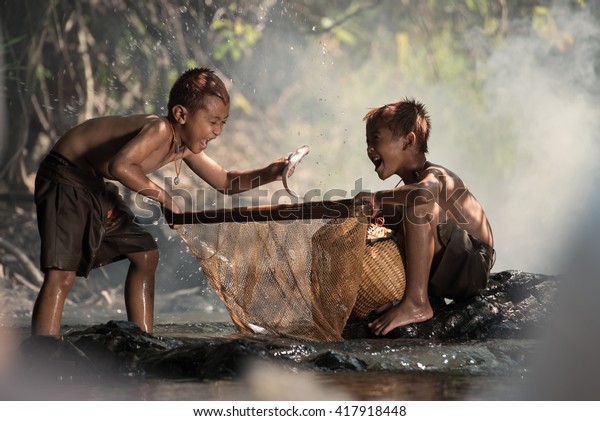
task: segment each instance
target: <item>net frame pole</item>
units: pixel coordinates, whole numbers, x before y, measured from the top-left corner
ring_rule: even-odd
[[[204,210],[196,212],[174,213],[165,210],[164,215],[166,221],[172,225],[221,223],[226,222],[256,222],[279,221],[289,221],[301,219],[332,219],[356,216],[364,212],[364,205],[355,205],[353,198],[333,201],[318,201],[302,203],[242,207]]]

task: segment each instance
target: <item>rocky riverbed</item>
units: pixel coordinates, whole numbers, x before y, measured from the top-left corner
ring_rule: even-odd
[[[117,320],[89,326],[72,326],[60,338],[25,337],[19,345],[19,355],[11,370],[16,383],[27,389],[29,383],[54,387],[34,388],[39,397],[63,399],[67,392],[89,399],[111,399],[111,391],[120,390],[123,399],[138,399],[130,389],[152,384],[166,390],[153,395],[153,399],[221,399],[208,391],[220,386],[229,399],[414,399],[520,399],[527,396],[525,383],[538,368],[544,350],[540,346],[555,306],[555,294],[561,278],[515,271],[494,273],[486,290],[478,297],[463,303],[438,303],[435,317],[427,322],[396,329],[384,338],[375,338],[365,326],[369,319],[349,321],[344,332],[344,340],[336,342],[308,342],[285,337],[239,334],[231,323],[158,324],[154,336],[144,333],[130,323]],[[274,386],[283,381],[308,383],[304,396],[287,392],[285,388]],[[315,396],[314,392],[324,387],[328,393]],[[175,385],[180,392],[173,396]]]
[[[160,259],[157,290],[155,335],[146,335],[126,321],[121,291],[125,268],[116,264],[76,284],[65,305],[63,336],[56,338],[29,338],[31,309],[41,281],[37,267],[39,241],[30,204],[0,204],[1,223],[0,302],[0,399],[170,400],[303,399],[436,400],[493,399],[598,399],[600,391],[594,380],[600,374],[595,351],[600,344],[595,313],[597,297],[596,249],[587,243],[576,251],[575,273],[566,278],[518,271],[495,272],[482,295],[463,303],[438,302],[433,320],[396,329],[384,338],[375,338],[367,327],[368,319],[348,321],[342,340],[338,342],[310,342],[284,337],[240,335],[228,318],[223,305],[207,286],[198,281],[197,264],[178,239],[155,229],[167,244]],[[561,305],[569,310],[557,313],[557,292],[562,284],[568,298]],[[599,237],[590,235],[595,246]]]

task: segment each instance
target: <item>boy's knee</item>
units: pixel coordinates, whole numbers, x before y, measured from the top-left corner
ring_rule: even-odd
[[[148,251],[144,254],[146,254],[148,260],[150,260],[158,262],[159,258],[159,252],[158,248],[153,250]]]
[[[61,291],[68,292],[72,287],[74,283],[76,277],[76,273],[72,271],[67,271],[55,269],[51,269],[46,273],[44,282],[50,287],[60,289]]]
[[[159,257],[159,250],[157,249],[142,252],[132,253],[128,254],[127,256],[131,263],[141,267],[148,268],[155,267],[158,265]]]

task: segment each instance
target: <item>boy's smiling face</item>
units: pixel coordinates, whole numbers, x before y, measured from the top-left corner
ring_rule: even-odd
[[[220,135],[229,115],[229,105],[224,103],[221,99],[215,96],[209,96],[206,101],[206,106],[191,113],[187,113],[184,124],[182,124],[181,137],[185,146],[195,154],[200,152],[207,148],[209,142]]]
[[[375,169],[380,179],[384,180],[393,175],[398,173],[402,168],[407,158],[405,151],[402,146],[404,143],[401,138],[394,137],[390,128],[383,124],[379,123],[367,128],[367,154],[369,158],[375,166]]]

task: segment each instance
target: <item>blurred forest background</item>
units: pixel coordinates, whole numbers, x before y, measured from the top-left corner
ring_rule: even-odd
[[[426,104],[433,119],[429,159],[447,166],[462,176],[483,204],[494,228],[498,258],[494,271],[511,269],[550,274],[558,272],[565,245],[573,235],[588,191],[585,173],[597,170],[600,96],[600,2],[588,0],[246,0],[172,0],[150,1],[116,0],[0,0],[0,296],[5,296],[4,314],[28,317],[41,281],[38,265],[39,245],[32,194],[37,165],[64,131],[88,118],[110,114],[155,113],[164,115],[170,86],[181,72],[193,66],[213,67],[226,82],[232,97],[231,115],[222,135],[206,152],[228,169],[261,167],[307,143],[312,150],[291,179],[295,191],[320,199],[349,198],[358,191],[394,187],[399,179],[378,180],[366,155],[363,116],[372,107],[414,96]],[[204,281],[195,260],[176,233],[163,224],[159,212],[123,191],[161,246],[161,261],[157,279],[157,315],[190,311],[222,311]],[[125,267],[119,263],[94,271],[88,279],[78,281],[64,310],[84,319],[92,307],[121,312]],[[178,187],[187,210],[262,202],[289,203],[280,185],[270,185],[261,198],[255,193],[226,200],[184,169],[183,182]],[[170,190],[174,169],[170,166],[151,176]]]

